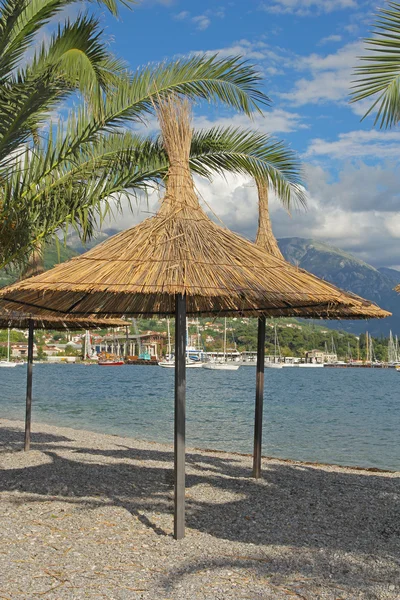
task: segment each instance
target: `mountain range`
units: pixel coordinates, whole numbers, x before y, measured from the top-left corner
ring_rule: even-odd
[[[381,307],[393,313],[392,317],[380,320],[364,321],[330,321],[326,323],[332,328],[345,330],[356,334],[367,331],[375,336],[383,335],[388,336],[390,330],[400,333],[400,295],[392,289],[400,282],[400,272],[386,267],[376,268],[358,259],[352,255],[329,244],[314,240],[295,237],[278,239],[279,246],[284,256],[288,261],[345,290],[350,291],[375,302]]]

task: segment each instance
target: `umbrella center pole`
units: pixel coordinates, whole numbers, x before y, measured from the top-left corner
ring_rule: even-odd
[[[181,295],[176,295],[175,300],[176,304],[175,311],[175,413],[174,436],[174,468],[175,484],[174,507],[174,538],[178,540],[183,538],[185,534],[185,431],[186,409],[186,297]]]
[[[263,409],[264,383],[265,340],[266,322],[265,317],[259,317],[258,322],[257,364],[256,369],[256,388],[255,411],[254,438],[253,467],[253,477],[257,479],[261,477],[261,463],[262,441]]]
[[[34,337],[34,324],[33,320],[29,320],[28,349],[27,376],[26,403],[25,432],[24,445],[24,451],[28,451],[30,449],[31,433],[31,417],[32,395],[32,377]]]

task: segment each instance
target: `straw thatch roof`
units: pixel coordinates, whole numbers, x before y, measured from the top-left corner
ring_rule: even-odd
[[[51,316],[43,317],[26,314],[20,311],[12,311],[0,310],[0,329],[14,328],[25,329],[29,328],[29,323],[33,321],[34,329],[72,330],[119,327],[130,325],[122,319],[98,318],[74,318],[69,315],[59,316]]]
[[[269,208],[269,186],[268,181],[259,179],[256,182],[258,194],[258,200],[259,216],[257,233],[255,242],[258,247],[262,248],[279,259],[285,260],[280,250],[276,239],[272,230]],[[338,307],[337,311],[331,306],[326,307],[326,317],[331,319],[374,318],[381,318],[390,314],[382,310],[372,303],[366,305],[362,305],[355,308],[342,306]],[[318,307],[315,315],[313,308],[305,307],[307,308],[297,310],[297,316],[307,317],[311,318],[315,316],[323,318],[325,309]],[[359,301],[363,299],[358,297]]]
[[[259,213],[258,228],[255,242],[258,247],[262,248],[279,259],[284,260],[284,258],[280,250],[276,239],[273,233],[272,228],[269,210],[269,203],[268,199],[269,187],[268,181],[259,179],[257,179],[256,182],[258,193],[258,201]]]
[[[240,236],[212,222],[199,205],[189,167],[189,155],[192,131],[189,105],[181,100],[171,99],[160,104],[159,117],[165,146],[170,162],[164,199],[157,214],[134,227],[118,234],[86,253],[37,276],[17,283],[0,291],[6,307],[27,306],[42,314],[49,310],[77,315],[93,314],[122,315],[173,314],[176,294],[186,294],[188,314],[235,314],[239,311],[248,315],[258,315],[260,310],[271,316],[295,316],[297,310],[313,307],[315,317],[319,308],[324,310],[324,315],[341,306],[356,310],[372,307],[371,303],[349,294],[272,255]],[[376,316],[385,316],[389,313],[376,309]]]

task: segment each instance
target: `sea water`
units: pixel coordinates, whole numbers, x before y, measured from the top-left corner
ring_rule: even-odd
[[[400,374],[393,369],[285,369],[266,369],[265,379],[263,443],[263,455],[345,465],[400,470]],[[33,370],[33,432],[35,421],[69,427],[163,442],[173,442],[174,370],[143,366],[101,367],[97,366],[36,364]],[[255,390],[255,367],[242,367],[237,371],[228,372],[193,369],[187,371],[187,446],[248,453],[252,452]],[[12,369],[0,369],[0,418],[24,419],[25,403],[26,365]]]

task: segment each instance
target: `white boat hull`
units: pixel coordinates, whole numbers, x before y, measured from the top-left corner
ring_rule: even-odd
[[[297,366],[300,368],[323,368],[324,366],[324,364],[320,363],[299,363]]]
[[[241,364],[229,363],[216,363],[210,362],[208,363],[203,363],[202,367],[209,370],[222,370],[235,371],[239,369],[240,365]]]
[[[163,361],[162,361],[158,363],[159,366],[163,368],[175,368],[175,362]],[[186,368],[200,368],[204,365],[203,364],[202,362],[194,362],[190,361],[192,362],[186,362]]]
[[[283,365],[280,363],[268,363],[268,362],[264,364],[266,368],[281,369],[283,368]]]
[[[9,361],[0,361],[0,367],[13,368],[17,366],[17,363]]]

